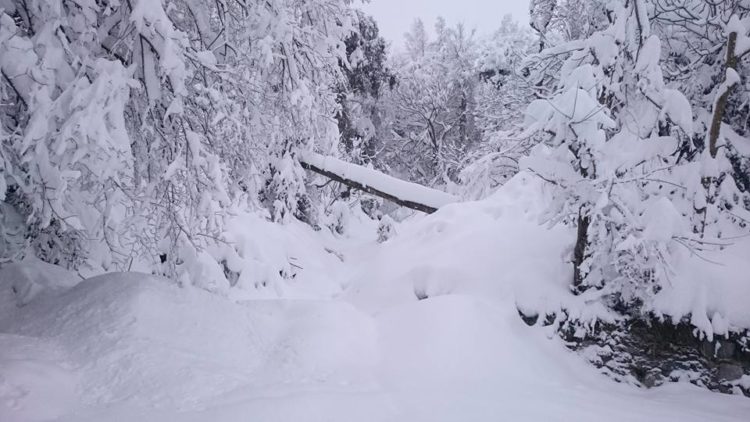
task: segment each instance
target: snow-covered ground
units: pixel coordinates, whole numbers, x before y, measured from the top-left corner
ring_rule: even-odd
[[[354,235],[345,240],[295,224],[282,229],[255,221],[236,225],[268,238],[268,249],[254,251],[260,273],[264,262],[283,252],[294,258],[296,277],[273,281],[267,288],[239,284],[225,292],[211,292],[138,273],[108,275],[82,280],[39,262],[12,267],[0,273],[0,421],[303,421],[745,421],[750,413],[750,400],[740,396],[715,394],[683,382],[649,390],[612,382],[540,327],[527,327],[518,316],[517,307],[539,310],[567,307],[594,314],[605,311],[577,303],[565,292],[569,268],[561,259],[571,233],[537,226],[535,212],[544,196],[529,195],[534,183],[519,176],[492,198],[480,202],[448,205],[435,214],[399,225],[397,237],[381,244]],[[717,289],[693,291],[697,278],[675,277],[675,286],[663,294],[679,296],[694,309],[713,314],[720,311],[731,324],[743,324],[747,315],[736,304],[750,302],[750,287],[733,289],[732,298],[722,294],[721,283],[734,283],[731,274],[749,274],[738,260],[729,262]],[[695,270],[689,258],[684,268]]]

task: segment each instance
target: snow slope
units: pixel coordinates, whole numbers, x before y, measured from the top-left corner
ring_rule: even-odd
[[[338,255],[321,266],[310,266],[282,289],[283,299],[251,298],[244,288],[234,297],[178,286],[166,280],[142,274],[112,274],[74,282],[44,266],[38,271],[0,271],[0,421],[283,421],[602,421],[745,421],[750,413],[750,399],[712,393],[687,384],[674,384],[650,390],[614,383],[569,351],[540,327],[528,328],[518,317],[517,306],[539,309],[578,305],[565,292],[567,268],[561,259],[568,233],[562,229],[547,230],[536,225],[534,211],[543,197],[528,194],[533,182],[519,178],[490,200],[446,206],[433,215],[400,225],[399,236],[383,244],[344,240],[333,246],[328,238],[314,246],[321,233],[292,229],[304,247],[294,252],[298,262],[308,263],[334,255],[326,250],[336,246]],[[19,305],[11,286],[35,284],[37,293]],[[600,309],[578,306],[581,312],[604,313]],[[713,306],[724,306],[718,295]]]

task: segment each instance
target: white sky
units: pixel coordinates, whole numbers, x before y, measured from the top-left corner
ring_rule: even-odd
[[[469,29],[475,28],[478,33],[488,33],[498,28],[504,15],[510,14],[523,25],[527,25],[529,12],[529,0],[371,0],[370,4],[365,4],[361,6],[363,10],[374,17],[378,23],[382,36],[393,44],[393,48],[398,48],[402,43],[404,33],[408,31],[415,19],[421,18],[427,28],[431,30],[437,17],[442,16],[451,27],[461,21]]]

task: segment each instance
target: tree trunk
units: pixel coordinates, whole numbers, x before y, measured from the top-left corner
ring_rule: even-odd
[[[714,107],[711,125],[709,133],[709,151],[712,158],[715,158],[718,150],[717,143],[720,132],[721,125],[725,112],[728,100],[733,88],[736,84],[728,85],[725,90],[717,100]],[[735,51],[737,36],[737,32],[730,32],[727,43],[726,68],[736,70],[737,62]]]
[[[587,255],[588,241],[588,230],[590,223],[590,217],[582,215],[580,210],[577,220],[577,236],[574,249],[573,262],[574,269],[573,280],[573,291],[575,294],[579,294],[586,290],[582,283],[585,276],[581,271],[581,267]]]
[[[393,195],[363,184],[357,181],[349,179],[330,171],[321,168],[315,165],[300,160],[301,166],[305,169],[322,175],[352,188],[357,189],[393,202],[401,206],[429,214],[437,211],[437,208],[409,200],[397,197]]]

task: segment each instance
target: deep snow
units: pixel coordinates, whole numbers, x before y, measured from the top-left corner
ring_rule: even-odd
[[[713,393],[683,382],[649,390],[612,382],[563,345],[543,327],[527,327],[518,316],[517,307],[539,310],[576,309],[583,315],[607,316],[605,310],[566,293],[569,268],[562,259],[571,234],[562,228],[547,229],[536,224],[536,213],[545,196],[528,194],[538,187],[532,180],[519,176],[489,200],[447,206],[433,215],[400,224],[396,237],[380,245],[355,233],[342,239],[295,224],[282,229],[250,219],[234,229],[267,235],[270,249],[254,251],[259,263],[284,254],[294,257],[296,276],[271,282],[267,287],[240,284],[227,291],[211,292],[138,273],[105,275],[82,281],[39,262],[4,269],[0,276],[0,421],[326,421],[708,421],[745,421],[750,413],[750,399]],[[716,289],[700,284],[707,267],[687,256],[672,287],[663,293],[665,303],[679,303],[710,316],[720,313],[730,326],[748,324],[748,311],[739,305],[750,300],[750,287],[736,285],[750,270],[741,258],[748,244],[740,244],[714,259],[724,259],[724,265],[712,279]]]

